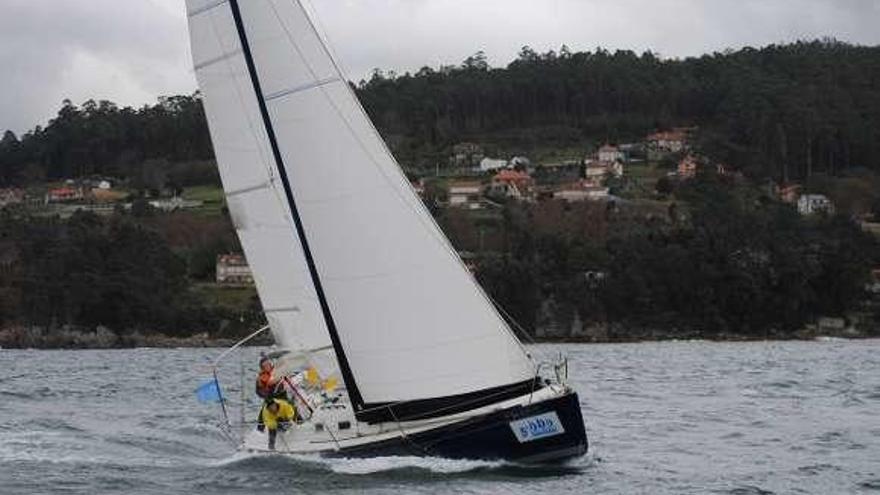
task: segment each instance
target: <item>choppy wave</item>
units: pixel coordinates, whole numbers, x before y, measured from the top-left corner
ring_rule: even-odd
[[[711,343],[706,342],[541,346],[551,354],[561,350],[568,353],[572,385],[578,390],[591,443],[591,454],[567,466],[531,467],[501,462],[399,457],[356,459],[238,453],[217,428],[219,410],[196,402],[192,392],[204,378],[199,366],[212,360],[215,350],[39,351],[4,350],[0,355],[0,369],[13,370],[0,379],[0,492],[20,494],[69,493],[125,493],[131,495],[178,493],[242,494],[261,493],[449,493],[709,493],[752,494],[801,492],[816,494],[880,490],[876,460],[880,458],[880,430],[875,419],[880,403],[880,341]],[[235,410],[228,414],[249,417],[254,412]]]

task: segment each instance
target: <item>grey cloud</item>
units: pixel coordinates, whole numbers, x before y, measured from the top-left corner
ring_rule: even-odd
[[[593,49],[600,46],[610,49],[652,50],[666,57],[682,57],[720,50],[826,36],[871,46],[880,43],[880,2],[873,0],[303,0],[331,41],[337,55],[351,79],[365,78],[374,67],[404,72],[426,65],[456,64],[478,50],[484,50],[493,65],[506,65],[524,44],[542,52],[566,44],[573,50]],[[3,90],[0,94],[0,127],[20,131],[44,122],[56,112],[63,97],[78,103],[90,98],[114,100],[122,104],[139,105],[153,101],[160,94],[188,93],[196,90],[189,59],[184,0],[5,0],[0,21],[0,64],[4,69]]]
[[[65,97],[79,104],[88,98],[116,100],[121,103],[139,105],[147,102],[159,94],[193,90],[195,84],[189,67],[185,19],[152,2],[138,1],[90,0],[86,1],[56,0],[29,1],[6,0],[0,20],[0,63],[6,72],[0,104],[0,127],[21,131],[43,123],[56,112]]]

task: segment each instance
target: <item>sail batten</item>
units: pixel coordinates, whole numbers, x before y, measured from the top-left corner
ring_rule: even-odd
[[[321,339],[334,347],[346,387],[356,410],[371,410],[370,420],[390,420],[396,413],[429,414],[432,407],[463,408],[534,387],[534,366],[515,337],[464,266],[416,194],[382,141],[299,2],[288,0],[228,1],[228,8],[214,8],[190,19],[194,64],[205,98],[206,112],[232,214],[256,278],[264,308],[301,308],[291,312],[266,311],[276,338],[315,348]],[[199,64],[234,51],[242,52],[214,64]],[[205,7],[204,0],[187,0],[191,12]]]
[[[202,4],[187,11],[187,17],[191,18],[207,12],[228,2],[228,0],[211,0],[213,1],[201,2],[191,2],[197,4]]]
[[[363,400],[356,384],[337,332],[335,322],[331,312],[309,244],[302,219],[295,203],[294,196],[284,161],[271,119],[248,38],[238,0],[229,0],[233,18],[251,81],[266,134],[285,194],[290,215],[295,226],[295,234],[299,241],[300,251],[304,256],[310,280],[317,296],[326,329],[330,337],[348,394],[356,410],[363,408]]]
[[[339,81],[341,80],[337,76],[315,81],[295,87],[283,90],[265,96],[267,102],[286,96],[298,93],[302,91],[319,88],[324,85]]]

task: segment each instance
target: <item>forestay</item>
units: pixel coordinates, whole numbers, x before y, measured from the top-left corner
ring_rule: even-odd
[[[334,342],[347,386],[357,410],[403,401],[411,404],[444,397],[474,397],[530,382],[536,370],[525,352],[464,266],[413,190],[359,104],[347,82],[331,58],[301,4],[293,0],[210,1],[187,0],[194,62],[229,204],[276,336],[286,343],[298,339],[308,346],[327,341],[328,331]]]

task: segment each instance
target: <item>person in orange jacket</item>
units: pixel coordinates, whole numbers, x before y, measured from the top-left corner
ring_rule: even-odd
[[[263,399],[267,399],[283,395],[283,391],[279,389],[279,379],[274,376],[274,365],[271,359],[267,355],[262,355],[259,362],[260,371],[256,380],[256,394]]]

